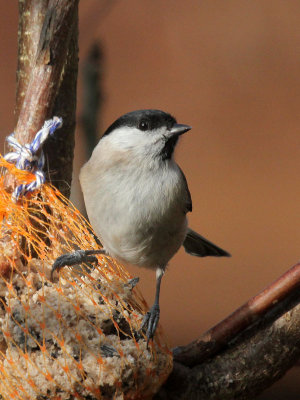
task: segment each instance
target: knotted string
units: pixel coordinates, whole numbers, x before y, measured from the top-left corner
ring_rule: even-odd
[[[62,118],[54,116],[52,119],[45,121],[43,127],[39,130],[30,144],[21,145],[14,136],[14,133],[7,137],[8,144],[15,150],[4,155],[5,160],[11,163],[14,163],[18,169],[28,171],[34,174],[36,179],[32,183],[18,185],[11,196],[14,202],[18,201],[19,197],[35,190],[41,187],[45,181],[45,176],[43,170],[45,159],[43,151],[38,152],[49,135],[51,136],[56,130],[62,126]]]

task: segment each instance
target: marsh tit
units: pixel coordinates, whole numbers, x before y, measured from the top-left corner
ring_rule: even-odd
[[[160,315],[159,299],[161,280],[169,261],[182,245],[187,253],[198,257],[213,256],[229,256],[231,255],[189,228],[186,215],[192,211],[192,202],[186,179],[181,169],[174,160],[174,150],[180,136],[191,129],[189,125],[178,124],[175,118],[166,112],[150,109],[130,112],[117,119],[106,131],[95,148],[90,159],[81,169],[80,180],[87,212],[90,221],[103,246],[103,250],[77,251],[70,255],[58,257],[51,273],[65,265],[70,265],[83,261],[96,261],[95,254],[104,252],[122,263],[156,270],[156,290],[154,304],[144,318],[142,326],[145,330],[148,342],[154,335]]]

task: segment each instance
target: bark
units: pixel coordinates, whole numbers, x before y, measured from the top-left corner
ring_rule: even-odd
[[[17,121],[15,131],[17,139],[23,144],[31,142],[37,132],[42,126],[45,120],[56,114],[63,117],[64,125],[60,131],[50,139],[45,148],[48,177],[65,195],[69,196],[72,173],[72,165],[74,145],[75,114],[76,104],[76,88],[78,61],[78,0],[19,0],[20,15],[19,20],[19,46],[18,59],[16,113]]]
[[[174,352],[174,368],[168,380],[157,395],[155,399],[197,399],[201,400],[220,399],[224,400],[235,399],[245,400],[250,399],[271,385],[285,374],[288,369],[297,364],[300,354],[300,274],[300,264],[297,264],[260,294],[252,299],[234,313],[193,343]],[[203,342],[203,338],[207,338],[207,343]]]
[[[47,180],[52,182],[67,198],[70,194],[72,176],[75,141],[76,111],[77,98],[76,94],[78,69],[78,12],[76,7],[73,16],[73,24],[67,53],[64,67],[62,72],[63,76],[56,95],[53,108],[52,115],[57,115],[63,117],[63,125],[57,134],[49,138],[45,144],[44,150],[48,166],[47,171]]]
[[[291,311],[286,313],[274,323],[260,329],[252,336],[240,339],[237,343],[210,360],[193,368],[186,367],[181,364],[175,362],[173,372],[168,381],[155,399],[195,399],[199,400],[220,399],[224,400],[235,399],[245,400],[251,399],[283,376],[285,372],[295,364],[300,355],[300,341],[299,337],[300,321],[300,306],[296,305]]]
[[[252,298],[225,319],[209,330],[202,335],[196,340],[186,346],[179,347],[174,350],[174,360],[179,362],[187,366],[194,366],[204,361],[212,356],[225,345],[237,336],[241,332],[260,319],[269,311],[273,309],[275,305],[289,297],[293,293],[299,291],[300,285],[300,262],[290,269],[279,278],[260,293]]]
[[[39,40],[44,18],[49,0],[19,0],[19,16],[18,39],[18,58],[17,62],[16,85],[15,121],[17,122],[27,88],[35,58],[37,49],[37,44]]]

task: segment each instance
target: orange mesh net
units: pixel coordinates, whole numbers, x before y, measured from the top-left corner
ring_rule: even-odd
[[[156,334],[154,342],[147,349],[146,338],[139,328],[146,308],[145,302],[131,281],[131,277],[123,267],[108,257],[98,256],[98,265],[87,265],[63,268],[59,275],[55,273],[53,282],[49,281],[52,264],[58,256],[76,249],[94,249],[99,248],[89,225],[76,208],[53,186],[46,184],[39,190],[15,203],[11,199],[11,194],[4,189],[4,175],[0,179],[0,217],[1,221],[0,248],[0,399],[91,399],[146,399],[151,397],[166,378],[172,367],[172,358],[169,350],[162,343],[159,329]],[[20,170],[0,157],[0,167],[5,167],[20,183],[27,183],[35,179],[31,173]]]

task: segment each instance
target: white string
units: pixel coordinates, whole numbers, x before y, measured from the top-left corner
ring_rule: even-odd
[[[38,156],[37,153],[49,135],[52,135],[56,130],[62,126],[62,118],[54,116],[51,120],[46,120],[40,132],[39,130],[30,144],[21,145],[14,136],[14,133],[7,137],[7,142],[14,150],[4,156],[5,160],[11,163],[14,163],[18,169],[29,171],[35,174],[36,180],[28,184],[22,184],[17,187],[12,194],[12,198],[14,202],[18,201],[19,197],[35,190],[41,187],[45,181],[45,176],[43,170],[45,159],[44,155],[41,150]]]

